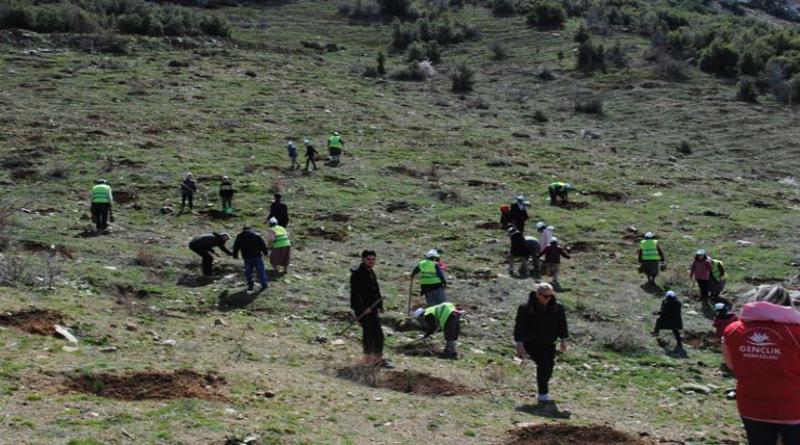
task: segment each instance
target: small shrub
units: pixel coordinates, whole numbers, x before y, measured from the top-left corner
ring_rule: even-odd
[[[493,0],[491,3],[491,10],[494,15],[499,16],[509,16],[515,14],[515,8],[512,0]]]
[[[574,106],[575,112],[582,113],[599,115],[603,115],[603,101],[600,96],[587,94],[588,95],[580,95],[576,98]]]
[[[398,51],[403,51],[415,40],[414,31],[411,27],[397,19],[395,19],[392,25],[392,39],[390,45],[393,50]]]
[[[581,44],[589,40],[590,36],[588,32],[585,27],[582,24],[573,36],[573,40],[578,43]]]
[[[606,70],[605,57],[605,52],[602,45],[594,46],[589,40],[580,45],[576,55],[577,59],[576,66],[577,69],[585,72],[591,72],[598,70],[605,72]]]
[[[611,48],[606,57],[607,61],[616,68],[625,68],[628,64],[628,59],[623,48],[622,47],[619,41]]]
[[[700,69],[706,72],[727,77],[733,77],[738,70],[739,54],[734,48],[717,40],[715,40],[712,44],[704,49],[700,54],[699,65]]]
[[[371,78],[375,78],[380,76],[376,68],[371,66],[367,66],[364,70],[362,74],[363,77]]]
[[[665,80],[677,82],[688,80],[688,76],[686,73],[686,64],[671,57],[669,55],[663,54],[656,59],[656,71],[658,76]]]
[[[472,91],[475,81],[474,79],[475,75],[474,70],[464,62],[457,64],[454,71],[451,75],[451,91],[458,93],[466,93]]]
[[[505,46],[502,42],[498,41],[494,41],[489,45],[489,49],[491,53],[491,59],[497,61],[504,60],[508,58],[508,52]]]
[[[739,64],[739,71],[742,75],[749,76],[756,76],[764,68],[763,64],[759,64],[756,59],[752,52],[748,51],[743,53],[740,59]]]
[[[384,53],[382,52],[384,51],[379,51],[377,55],[376,60],[377,64],[376,71],[378,75],[382,76],[386,74],[385,63],[386,58]]]
[[[744,76],[739,80],[738,85],[738,89],[736,97],[737,100],[750,103],[757,103],[758,99],[758,94],[755,83],[755,80],[751,77]]]
[[[536,76],[539,80],[546,81],[551,81],[555,79],[555,75],[553,74],[551,69],[545,66],[539,68],[536,74]]]
[[[412,62],[404,67],[396,70],[392,72],[389,76],[391,79],[403,81],[421,81],[425,79],[425,75],[420,68],[418,63]]]
[[[526,22],[529,26],[544,30],[551,29],[562,29],[566,18],[564,10],[559,4],[548,0],[537,0],[528,14],[526,20]]]
[[[160,263],[160,261],[156,255],[151,251],[149,247],[145,246],[138,249],[134,260],[134,264],[143,267],[152,268],[158,266]]]
[[[681,154],[688,155],[692,154],[692,151],[689,142],[684,140],[679,144],[678,149],[677,151]]]
[[[406,18],[412,18],[416,16],[416,11],[413,9],[411,0],[378,0],[379,10],[380,14],[390,16]]]
[[[533,118],[536,122],[543,123],[548,122],[549,120],[547,116],[540,110],[538,110],[534,113]]]

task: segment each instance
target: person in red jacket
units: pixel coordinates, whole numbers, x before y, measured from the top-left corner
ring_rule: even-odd
[[[752,301],[743,307],[738,321],[731,323],[724,331],[722,340],[724,359],[737,378],[736,400],[739,413],[743,421],[749,445],[777,445],[779,436],[783,444],[800,444],[800,299],[793,298],[786,290],[779,286],[764,286],[757,289]]]
[[[738,318],[734,313],[730,313],[728,306],[724,303],[716,303],[714,307],[716,314],[713,324],[717,338],[721,339],[724,331],[730,324],[738,320]]]

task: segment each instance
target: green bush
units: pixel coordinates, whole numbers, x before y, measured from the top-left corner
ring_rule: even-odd
[[[392,39],[390,45],[391,48],[396,51],[404,51],[415,39],[414,30],[408,25],[396,18],[392,24]]]
[[[451,91],[458,93],[466,93],[472,91],[475,83],[474,77],[475,75],[474,71],[467,63],[463,62],[457,65],[451,76]]]
[[[731,77],[735,76],[738,70],[739,54],[734,48],[717,40],[715,40],[712,44],[704,49],[700,55],[699,65],[700,69],[706,72],[722,76]]]
[[[599,115],[603,115],[603,101],[601,97],[589,94],[579,95],[576,99],[574,105],[574,111],[580,113],[592,114]]]
[[[510,0],[493,0],[491,3],[491,10],[494,15],[499,16],[505,16],[514,15],[515,11],[514,3]]]
[[[528,13],[526,21],[529,26],[541,29],[559,29],[563,28],[566,18],[564,9],[558,4],[548,0],[538,0],[533,6],[531,11]]]
[[[492,60],[499,61],[504,60],[508,58],[508,50],[502,42],[498,41],[494,41],[490,43],[489,48],[491,55]]]
[[[573,36],[573,40],[578,43],[581,44],[589,40],[590,36],[588,32],[584,26],[580,24],[580,26]]]
[[[379,10],[382,15],[392,16],[406,18],[411,18],[417,16],[416,11],[413,9],[411,0],[378,0]]]
[[[759,64],[752,52],[747,51],[743,53],[740,59],[739,64],[739,71],[742,75],[749,76],[756,76],[763,68],[763,64]]]
[[[756,103],[758,99],[758,94],[755,83],[754,79],[750,77],[745,76],[740,79],[738,83],[738,90],[736,98],[740,101],[751,103]]]
[[[395,80],[406,81],[421,81],[425,79],[425,76],[423,72],[420,68],[418,62],[412,62],[406,66],[392,72],[389,77]]]
[[[598,70],[604,72],[606,71],[605,52],[602,45],[595,46],[588,40],[580,45],[576,54],[576,69],[586,72],[591,72]]]

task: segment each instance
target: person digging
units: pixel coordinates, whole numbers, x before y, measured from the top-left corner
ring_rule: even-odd
[[[198,236],[191,240],[188,247],[202,258],[202,264],[201,269],[204,276],[208,277],[213,275],[213,256],[215,255],[214,248],[218,248],[227,254],[233,257],[233,252],[229,251],[225,244],[231,237],[225,232],[214,232]]]
[[[420,319],[425,333],[423,339],[428,338],[438,330],[444,332],[445,342],[444,350],[438,355],[442,358],[451,359],[458,359],[457,346],[457,342],[460,331],[460,319],[464,312],[458,310],[454,304],[449,302],[445,302],[434,306],[416,309],[412,315],[416,319]]]
[[[447,300],[445,289],[447,283],[446,278],[439,263],[440,259],[440,253],[435,249],[431,249],[425,254],[425,259],[421,260],[413,270],[410,278],[411,282],[410,286],[413,288],[413,282],[417,274],[420,274],[421,295],[424,295],[426,303],[428,307],[443,303]]]
[[[383,299],[378,281],[373,269],[376,263],[376,252],[371,250],[364,250],[361,254],[361,263],[358,267],[351,269],[350,284],[350,305],[358,322],[362,328],[362,344],[365,364],[379,366],[389,369],[395,367],[383,357],[384,343],[384,337],[378,314],[384,312]]]
[[[548,185],[548,191],[550,198],[550,204],[554,206],[558,205],[559,203],[564,204],[569,203],[568,196],[568,192],[574,190],[574,186],[570,183],[558,182],[554,182]]]
[[[674,291],[670,290],[666,292],[659,311],[652,313],[658,316],[653,333],[657,338],[661,330],[671,330],[676,340],[676,346],[673,352],[680,355],[686,355],[683,345],[680,332],[683,328],[681,309],[682,305]]]
[[[660,269],[664,269],[666,266],[665,256],[659,242],[651,231],[644,234],[644,239],[640,241],[638,253],[638,261],[640,265],[639,270],[647,276],[647,285],[656,286],[655,281]]]
[[[104,233],[108,231],[108,223],[110,219],[113,219],[112,212],[113,195],[112,190],[105,179],[98,179],[90,192],[90,208],[92,219],[98,233]]]

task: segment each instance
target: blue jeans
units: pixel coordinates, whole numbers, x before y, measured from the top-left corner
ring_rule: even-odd
[[[789,425],[764,422],[742,418],[746,432],[749,445],[776,445],[779,435],[784,445],[791,445],[800,443],[800,425]]]
[[[262,257],[261,256],[253,258],[244,259],[244,271],[248,289],[252,289],[254,285],[252,274],[254,269],[257,271],[259,280],[262,287],[267,287],[268,279]]]
[[[444,287],[440,287],[435,289],[426,291],[424,293],[426,303],[426,307],[437,305],[446,302],[446,296]]]

